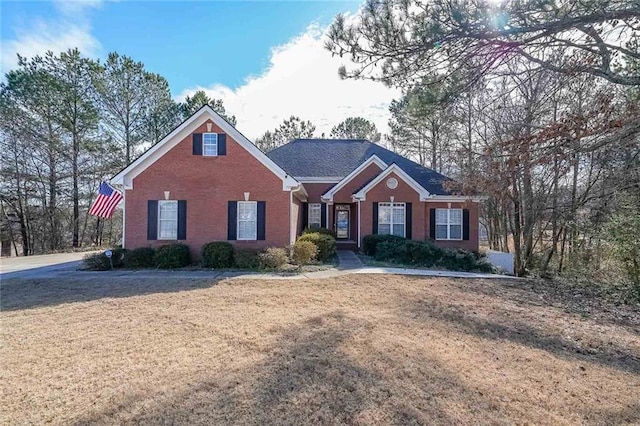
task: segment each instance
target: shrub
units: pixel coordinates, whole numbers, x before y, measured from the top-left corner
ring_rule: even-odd
[[[334,256],[335,252],[335,244],[336,240],[331,235],[323,234],[316,232],[314,233],[308,233],[304,234],[298,238],[298,241],[307,241],[315,244],[318,250],[317,259],[323,262],[327,262]]]
[[[154,262],[155,250],[151,247],[142,247],[131,250],[127,250],[124,256],[123,263],[126,268],[147,268],[152,267],[156,264]]]
[[[467,271],[492,272],[493,268],[486,260],[485,257],[474,252],[461,249],[443,249],[436,246],[429,242],[423,242],[407,240],[396,240],[394,241],[385,241],[378,243],[375,255],[376,260],[408,265],[428,267],[436,265],[450,270]]]
[[[317,233],[333,236],[331,237],[336,238],[336,232],[330,229],[314,226],[305,229],[302,234]]]
[[[376,248],[379,243],[383,242],[402,241],[406,241],[406,239],[402,237],[392,235],[380,234],[371,234],[373,235],[368,235],[363,238],[363,250],[366,255],[370,256],[374,256],[376,253]]]
[[[234,252],[234,261],[236,266],[241,269],[257,269],[260,265],[260,259],[258,255],[258,250],[252,249],[245,248],[241,249],[236,249]]]
[[[186,244],[178,243],[161,246],[157,249],[154,258],[155,266],[162,269],[168,269],[179,268],[187,266],[191,263],[190,249]]]
[[[315,259],[318,253],[318,248],[313,242],[309,241],[301,240],[297,240],[294,244],[292,248],[292,259],[294,263],[300,265],[304,265],[310,263],[314,259]]]
[[[117,268],[123,266],[123,258],[127,250],[120,248],[111,249],[112,253],[111,260],[106,256],[104,252],[84,255],[83,262],[86,268],[90,270],[102,271],[109,270],[113,268]]]
[[[472,270],[476,262],[472,252],[459,249],[447,248],[442,250],[438,265],[451,270],[467,271]]]
[[[262,268],[277,269],[282,267],[287,264],[288,260],[287,252],[284,248],[270,247],[259,253],[260,265]]]
[[[216,242],[213,242],[203,245],[201,249],[201,261],[203,267],[210,268],[230,268],[234,266],[234,249],[232,244],[224,241],[220,241]]]

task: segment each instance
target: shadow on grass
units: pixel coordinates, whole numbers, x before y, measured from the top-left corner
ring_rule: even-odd
[[[583,318],[589,318],[597,323],[615,325],[627,327],[633,332],[638,333],[640,325],[640,306],[630,304],[626,305],[618,305],[606,300],[600,296],[592,294],[577,288],[563,287],[551,281],[543,280],[523,280],[515,282],[495,280],[490,282],[484,281],[474,281],[462,282],[456,287],[461,291],[476,295],[505,298],[516,304],[539,307],[545,307],[552,306],[579,315]]]
[[[477,392],[467,389],[438,363],[420,356],[401,351],[393,355],[353,343],[353,334],[358,333],[358,341],[373,329],[368,323],[344,316],[340,311],[334,311],[283,330],[277,342],[261,361],[242,369],[207,375],[205,366],[202,379],[185,390],[170,392],[163,391],[113,403],[112,408],[91,414],[79,423],[120,422],[150,424],[279,424],[459,424],[459,416],[485,422],[506,421],[505,416],[497,412],[495,403],[487,400]],[[451,412],[451,401],[455,401],[457,411]],[[356,352],[345,352],[356,347]]]
[[[87,274],[86,278],[80,275],[75,277],[46,279],[15,279],[8,281],[3,280],[0,284],[0,311],[11,311],[52,306],[66,303],[85,302],[105,298],[119,298],[159,293],[167,293],[207,288],[217,284],[218,280],[210,278],[197,278],[171,277],[169,274],[155,278],[146,278],[107,276],[98,277]]]
[[[530,323],[526,323],[514,316],[506,316],[499,312],[495,312],[490,319],[477,317],[471,308],[455,304],[444,303],[432,299],[428,300],[424,299],[410,305],[408,310],[404,310],[401,314],[410,316],[414,320],[427,322],[432,325],[434,320],[442,322],[443,326],[456,329],[461,332],[487,339],[506,340],[545,351],[567,359],[594,363],[636,374],[640,374],[640,358],[638,354],[618,346],[613,342],[606,346],[602,344],[597,347],[584,347],[577,343],[564,339],[560,335],[548,332]]]

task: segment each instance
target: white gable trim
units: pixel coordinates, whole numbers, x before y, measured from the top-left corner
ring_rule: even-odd
[[[387,164],[374,154],[373,154],[362,163],[350,173],[341,180],[334,186],[327,191],[321,198],[324,201],[333,201],[334,195],[356,176],[365,169],[372,164],[377,165],[381,170],[385,170],[388,166]]]
[[[429,192],[397,165],[393,163],[363,188],[355,194],[353,196],[354,199],[362,201],[366,200],[366,193],[380,183],[384,179],[392,173],[394,173],[404,181],[418,193],[420,197],[420,201],[426,201],[431,196]]]
[[[338,183],[343,178],[338,176],[334,177],[329,176],[327,177],[295,177],[297,181],[301,182],[302,183]]]
[[[429,198],[428,202],[466,202],[470,201],[475,202],[481,202],[487,200],[488,198],[487,196],[477,195],[472,196],[456,195],[434,195]]]
[[[206,105],[191,116],[175,129],[111,179],[111,184],[123,185],[125,189],[133,189],[133,179],[154,163],[200,126],[205,120],[210,119],[236,142],[251,154],[283,181],[283,190],[288,191],[298,186],[298,182],[281,168],[261,151],[243,135],[213,110],[210,106]]]

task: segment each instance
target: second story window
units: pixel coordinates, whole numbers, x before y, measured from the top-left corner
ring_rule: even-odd
[[[218,135],[215,133],[203,133],[202,156],[218,156]]]

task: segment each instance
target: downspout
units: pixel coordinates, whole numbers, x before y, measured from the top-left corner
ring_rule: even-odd
[[[361,202],[359,198],[358,201],[358,205],[357,203],[358,208],[357,213],[358,211],[358,222],[357,220],[358,225],[358,229],[357,236],[358,236],[357,247],[360,248],[361,246],[361,211],[360,206]]]
[[[125,246],[126,218],[126,189],[123,185],[123,190],[122,211],[122,216],[123,214],[122,221],[122,249],[126,248]]]
[[[289,211],[290,233],[290,245],[293,245],[295,242],[297,231],[297,224],[298,226],[297,220],[295,224],[292,222],[293,216],[293,201],[294,193],[301,193],[306,196],[306,191],[301,183],[294,189],[290,189],[290,207]]]
[[[293,215],[293,190],[289,190],[290,196],[290,205],[289,212],[290,232],[290,238],[289,236],[290,242],[290,246],[292,246],[294,242],[293,240],[293,236],[295,232],[293,229],[293,225],[292,221]],[[292,250],[292,247],[289,249]]]

